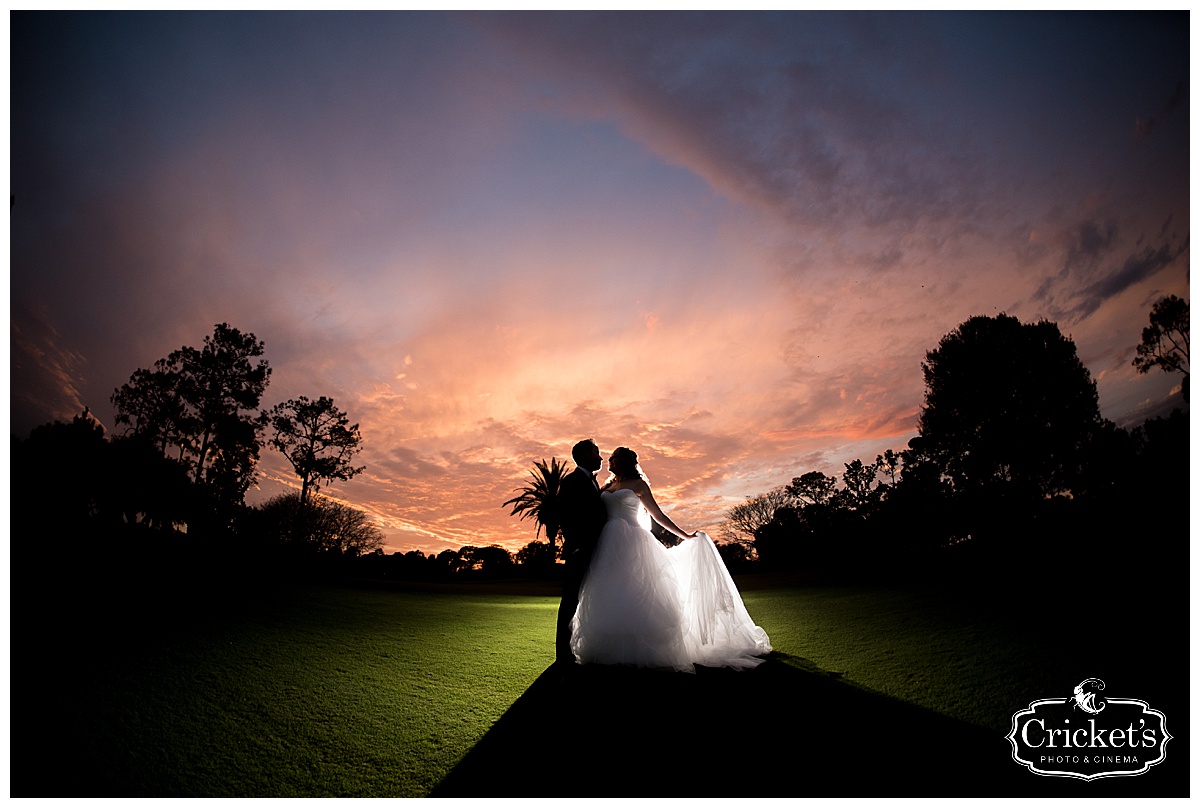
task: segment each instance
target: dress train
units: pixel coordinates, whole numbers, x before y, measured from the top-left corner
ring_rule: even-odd
[[[756,667],[771,648],[766,632],[753,622],[713,540],[704,532],[671,548],[664,547],[649,531],[649,517],[633,490],[620,489],[602,494],[610,518],[603,528],[580,593],[579,607],[572,622],[571,649],[579,663],[619,664],[693,672],[695,665],[743,669]]]

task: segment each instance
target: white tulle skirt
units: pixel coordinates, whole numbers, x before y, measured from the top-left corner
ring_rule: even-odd
[[[603,529],[581,590],[578,609],[572,623],[571,648],[578,662],[629,665],[694,672],[696,664],[711,667],[754,668],[771,649],[766,632],[752,621],[712,539],[703,533],[672,548],[666,548],[644,527],[622,519],[610,519]]]

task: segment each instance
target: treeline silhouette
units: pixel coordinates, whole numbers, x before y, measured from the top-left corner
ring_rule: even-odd
[[[922,366],[926,390],[916,435],[902,450],[889,449],[871,461],[854,460],[836,477],[814,469],[731,508],[719,532],[721,554],[732,572],[788,572],[829,579],[858,580],[899,575],[970,575],[995,579],[1035,567],[1054,567],[1057,575],[1102,577],[1122,574],[1130,564],[1160,564],[1174,570],[1184,565],[1188,550],[1189,418],[1179,409],[1127,430],[1100,416],[1096,383],[1056,324],[1045,320],[1028,324],[1003,314],[968,318],[928,353]],[[1171,295],[1155,303],[1133,366],[1143,373],[1155,367],[1182,374],[1182,395],[1188,397],[1189,316],[1187,303]],[[553,549],[561,523],[555,494],[568,466],[553,458],[535,463],[527,482],[505,505],[547,539],[527,546]]]
[[[969,318],[928,353],[923,365],[926,393],[916,435],[902,451],[888,450],[873,461],[853,460],[838,478],[813,469],[730,510],[722,534],[753,552],[761,568],[800,570],[836,577],[888,576],[916,569],[928,571],[949,565],[995,577],[1036,569],[1067,577],[1120,575],[1135,564],[1187,565],[1189,512],[1189,420],[1180,408],[1127,430],[1100,416],[1095,381],[1077,357],[1074,343],[1051,322],[1024,324],[1011,316]],[[1174,353],[1163,369],[1182,372],[1187,398],[1187,307],[1171,297],[1154,308],[1173,312]],[[1145,347],[1164,333],[1160,316],[1156,330],[1147,329],[1138,356],[1163,355],[1161,346]]]
[[[1189,424],[1181,410],[1126,430],[1100,416],[1095,382],[1057,325],[1002,316],[969,318],[926,355],[923,370],[927,389],[916,435],[904,449],[848,463],[838,478],[812,469],[729,510],[718,546],[732,573],[785,572],[853,580],[950,566],[1006,574],[1025,565],[1050,565],[1084,574],[1138,560],[1180,565],[1187,556],[1188,526]],[[320,494],[321,486],[359,473],[350,463],[362,443],[358,430],[328,398],[293,400],[257,411],[270,374],[259,340],[221,323],[200,350],[185,347],[134,376],[112,396],[122,434],[109,435],[89,412],[38,428],[13,446],[13,557],[22,573],[75,574],[92,581],[138,578],[201,583],[330,576],[399,581],[553,580],[559,576],[555,496],[564,465],[539,463],[512,512],[536,521],[538,536],[515,554],[495,545],[429,553],[383,551],[383,534],[366,514]],[[1186,375],[1187,307],[1161,300],[1139,353],[1141,371],[1148,356],[1166,356],[1157,366]],[[301,490],[251,507],[244,502],[264,445],[284,453],[298,475]],[[1173,333],[1168,349],[1146,343]]]
[[[875,476],[892,465],[881,455],[872,464],[857,460],[847,465],[841,480],[813,471],[740,507],[744,511],[762,502],[777,504],[765,519],[737,541],[753,551],[761,568],[811,571],[840,577],[947,563],[1003,564],[1005,575],[1020,566],[1064,564],[1060,569],[1082,571],[1143,559],[1186,560],[1188,531],[1188,419],[1177,409],[1167,418],[1155,418],[1130,431],[1107,426],[1089,449],[1095,463],[1087,468],[1088,485],[1066,494],[1038,497],[1004,483],[962,491],[921,470],[918,439],[909,450],[892,454],[901,470],[894,483]],[[812,500],[815,485],[829,494]]]
[[[12,456],[12,555],[20,574],[113,588],[134,582],[158,582],[166,589],[186,582],[215,586],[239,581],[311,573],[382,547],[383,533],[366,514],[319,493],[331,481],[349,479],[363,470],[351,464],[363,441],[357,426],[328,397],[299,397],[259,410],[271,374],[261,341],[222,322],[198,349],[184,345],[147,369],[139,369],[112,394],[116,426],[111,435],[87,409],[67,423],[57,421],[35,428],[26,439],[14,438]],[[280,451],[296,472],[300,489],[253,507],[246,503],[245,494],[255,482],[257,464],[265,446]]]

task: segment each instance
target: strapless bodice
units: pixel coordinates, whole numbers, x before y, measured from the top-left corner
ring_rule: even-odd
[[[602,500],[606,508],[608,519],[625,521],[634,524],[642,524],[642,505],[636,493],[630,489],[619,489],[612,491],[602,491]]]

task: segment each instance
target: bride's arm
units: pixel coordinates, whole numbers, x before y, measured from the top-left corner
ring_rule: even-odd
[[[632,488],[654,520],[675,535],[682,539],[694,538],[697,534],[685,532],[674,523],[661,509],[655,500],[647,483],[640,482]]]

